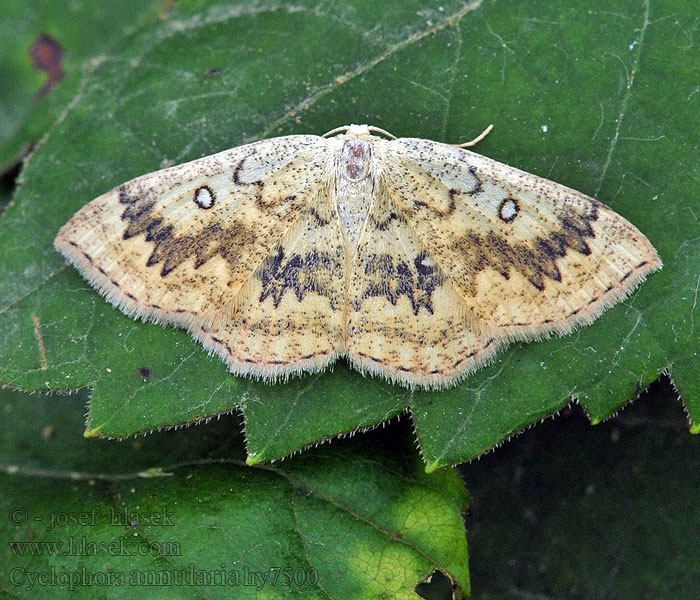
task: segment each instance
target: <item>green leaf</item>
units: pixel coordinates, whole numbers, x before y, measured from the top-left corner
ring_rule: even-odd
[[[73,2],[66,0],[27,2],[20,0],[5,0],[0,21],[0,85],[0,174],[20,158],[56,121],[89,76],[102,51],[107,51],[114,45],[122,45],[138,23],[156,19],[162,4],[161,0],[148,0],[137,3],[93,2]]]
[[[700,437],[688,435],[685,421],[673,401],[675,394],[668,382],[653,388],[615,418],[596,428],[589,428],[581,411],[576,409],[529,431],[498,451],[459,469],[473,495],[467,526],[470,537],[470,565],[474,600],[521,600],[525,598],[672,598],[676,600],[696,600],[700,578],[700,505],[697,500],[700,487]]]
[[[178,2],[165,20],[146,22],[106,52],[21,173],[24,183],[2,220],[0,291],[0,381],[23,389],[93,389],[86,435],[118,436],[194,421],[240,407],[244,411],[249,464],[261,463],[341,433],[373,426],[409,409],[428,470],[471,459],[534,422],[561,410],[575,396],[595,423],[607,418],[667,369],[679,388],[693,423],[700,423],[700,359],[698,355],[700,234],[697,160],[700,65],[692,32],[696,17],[689,0],[620,1],[612,12],[609,3],[450,1],[426,8],[424,2],[299,1],[293,7],[271,2],[212,2]],[[496,129],[477,147],[480,153],[597,196],[639,227],[658,249],[665,266],[625,302],[609,311],[593,325],[562,339],[514,346],[455,388],[439,392],[411,392],[375,378],[364,378],[340,362],[333,371],[271,386],[232,376],[183,331],[132,321],[101,299],[51,247],[56,231],[79,207],[105,191],[137,175],[260,138],[289,133],[320,133],[353,121],[379,125],[395,134],[455,142],[470,139],[490,122]]]
[[[404,455],[409,429],[400,427],[333,443],[273,465],[246,467],[237,417],[229,417],[189,431],[165,432],[119,444],[81,438],[79,428],[86,394],[71,397],[39,396],[0,390],[0,489],[0,533],[5,542],[0,553],[0,593],[9,597],[94,598],[152,597],[185,598],[419,598],[413,589],[437,568],[453,582],[456,599],[468,593],[467,548],[462,515],[467,505],[467,494],[455,470],[427,475],[417,454]]]

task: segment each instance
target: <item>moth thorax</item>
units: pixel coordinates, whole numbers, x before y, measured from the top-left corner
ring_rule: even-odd
[[[371,147],[368,142],[357,139],[349,140],[344,143],[341,155],[341,177],[345,178],[351,181],[358,181],[367,177],[370,171],[371,155]]]
[[[372,203],[373,184],[371,174],[371,147],[368,142],[356,139],[345,141],[342,149],[338,166],[338,179],[336,185],[336,201],[339,214],[351,247],[355,247],[365,222]]]

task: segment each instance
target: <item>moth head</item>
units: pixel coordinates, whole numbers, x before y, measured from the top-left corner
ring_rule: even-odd
[[[393,140],[397,138],[390,133],[382,129],[375,126],[365,124],[361,125],[351,124],[352,125],[339,127],[325,133],[322,137],[327,138],[340,134],[344,134],[348,137],[370,140],[373,134],[375,133]]]
[[[359,125],[351,124],[347,129],[347,135],[355,137],[363,137],[368,138],[371,134],[370,129],[368,125]]]

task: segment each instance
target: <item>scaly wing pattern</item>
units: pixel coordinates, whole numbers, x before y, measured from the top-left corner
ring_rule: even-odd
[[[362,371],[383,375],[390,380],[411,386],[418,385],[437,388],[448,384],[461,374],[471,372],[492,356],[499,349],[499,341],[492,336],[481,334],[473,325],[473,320],[445,270],[440,267],[396,206],[385,188],[379,185],[373,208],[358,243],[348,286],[348,310],[347,355],[352,364]]]
[[[59,232],[54,244],[108,300],[131,315],[158,322],[176,324],[199,332],[202,325],[211,326],[230,314],[242,289],[281,241],[308,211],[322,187],[328,152],[328,141],[316,136],[288,136],[242,146],[181,165],[144,175],[117,187],[84,206]]]
[[[390,142],[390,150],[381,153],[381,186],[394,204],[397,221],[404,220],[416,239],[460,298],[461,311],[475,342],[465,355],[490,356],[494,347],[514,339],[528,340],[569,332],[576,326],[592,322],[603,310],[627,296],[648,274],[662,267],[654,247],[634,226],[602,203],[564,186],[452,146],[421,139],[402,139]],[[447,367],[445,385],[479,366],[482,361],[476,360],[470,364]],[[454,335],[462,341],[461,332]]]
[[[256,376],[269,381],[278,380],[303,371],[312,372],[322,369],[342,353],[345,322],[347,253],[336,209],[328,189],[324,187],[319,195],[281,242],[274,246],[271,252],[240,291],[235,303],[237,309],[227,318],[191,331],[209,349],[222,357],[234,373]]]

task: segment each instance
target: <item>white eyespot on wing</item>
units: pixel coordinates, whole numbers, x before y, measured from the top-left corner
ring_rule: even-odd
[[[187,328],[207,349],[222,356],[234,373],[276,381],[297,373],[318,371],[344,355],[355,367],[411,387],[439,388],[451,385],[485,363],[509,342],[564,334],[595,319],[601,312],[627,296],[648,274],[662,267],[657,253],[640,231],[606,206],[578,192],[456,147],[419,139],[379,140],[365,127],[339,128],[348,134],[334,138],[288,136],[258,142],[140,177],[113,189],[82,208],[60,232],[55,243],[93,285],[128,315]]]
[[[501,220],[506,223],[510,223],[514,221],[518,214],[519,210],[519,205],[517,199],[510,197],[506,197],[501,203],[498,211],[498,215]]]
[[[572,189],[456,147],[420,139],[399,139],[388,143],[392,153],[381,165],[387,194],[425,249],[461,296],[465,314],[470,314],[479,325],[479,331],[502,341],[539,339],[553,334],[564,334],[579,326],[591,323],[606,309],[626,297],[648,274],[661,268],[661,261],[649,240],[629,222],[598,201]]]
[[[193,199],[196,205],[200,208],[205,209],[211,209],[214,205],[215,199],[215,195],[212,189],[209,186],[205,185],[200,187],[195,190]]]
[[[89,203],[74,215],[58,234],[55,245],[108,300],[129,314],[145,319],[188,327],[198,322],[210,323],[231,311],[241,290],[259,266],[318,198],[318,191],[322,186],[329,141],[315,136],[287,136],[238,147],[184,164],[144,175],[121,185]]]

